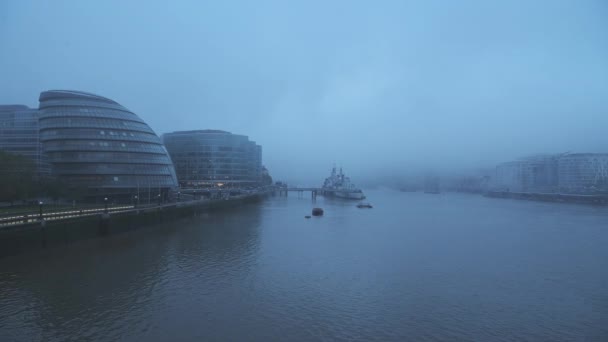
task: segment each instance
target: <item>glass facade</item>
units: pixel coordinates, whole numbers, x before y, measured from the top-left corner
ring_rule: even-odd
[[[560,191],[568,193],[581,193],[585,194],[594,193],[608,193],[608,154],[576,153],[574,154],[567,154],[561,157],[558,164],[559,183]]]
[[[557,192],[557,188],[558,176],[557,171],[558,155],[537,155],[514,161],[500,164],[496,168],[495,176],[493,182],[494,188],[501,191],[522,192],[547,193],[553,193]]]
[[[173,161],[180,186],[185,187],[203,187],[213,185],[245,185],[259,182],[262,169],[262,148],[254,142],[249,140],[247,136],[232,134],[228,132],[216,130],[197,130],[195,131],[181,131],[163,134],[163,141]]]
[[[40,139],[45,154],[52,167],[52,174],[70,184],[88,188],[90,196],[99,197],[105,196],[124,197],[133,197],[138,194],[141,199],[161,194],[164,199],[168,196],[170,190],[177,187],[177,180],[172,163],[160,139],[148,125],[135,114],[119,104],[107,98],[84,92],[54,90],[41,93],[40,97],[39,118]]]
[[[493,182],[493,188],[500,191],[550,193],[591,194],[608,193],[608,154],[582,153],[566,153],[558,155],[535,156],[516,161],[501,164],[497,166]]]
[[[10,153],[25,156],[32,160],[39,176],[46,176],[50,173],[50,169],[45,157],[41,152],[41,146],[39,138],[39,133],[38,110],[21,105],[4,105],[0,107],[0,149]]]

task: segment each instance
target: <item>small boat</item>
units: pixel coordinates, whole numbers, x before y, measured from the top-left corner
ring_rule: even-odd
[[[305,218],[308,219],[312,217],[310,215],[306,215]]]
[[[313,208],[312,211],[312,215],[315,216],[321,216],[325,213],[324,212],[322,208]]]
[[[369,203],[359,203],[358,205],[357,203],[357,208],[373,208],[373,206]]]

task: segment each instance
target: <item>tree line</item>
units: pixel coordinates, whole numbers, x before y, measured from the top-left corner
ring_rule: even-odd
[[[0,202],[9,202],[12,204],[17,201],[25,201],[46,198],[57,200],[61,198],[73,200],[80,200],[85,194],[83,189],[76,188],[58,179],[47,177],[42,177],[37,174],[36,165],[30,158],[0,150]]]

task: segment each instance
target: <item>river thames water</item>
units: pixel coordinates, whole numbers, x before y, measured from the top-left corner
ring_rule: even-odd
[[[381,341],[608,341],[608,208],[485,198],[477,195],[404,193],[387,190],[366,191],[374,209],[357,209],[353,203],[319,197],[315,205],[325,208],[325,217],[305,219],[313,206],[309,196],[273,197],[259,203],[104,238],[0,259],[0,341],[192,341],[215,340],[248,341],[376,340]]]

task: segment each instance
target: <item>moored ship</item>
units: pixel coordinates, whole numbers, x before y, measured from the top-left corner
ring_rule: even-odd
[[[329,196],[333,196],[339,198],[347,199],[360,200],[365,199],[365,196],[362,191],[358,188],[351,182],[349,177],[345,176],[341,168],[339,172],[336,171],[335,165],[330,176],[331,177],[326,178],[323,185],[322,189],[325,195]]]

